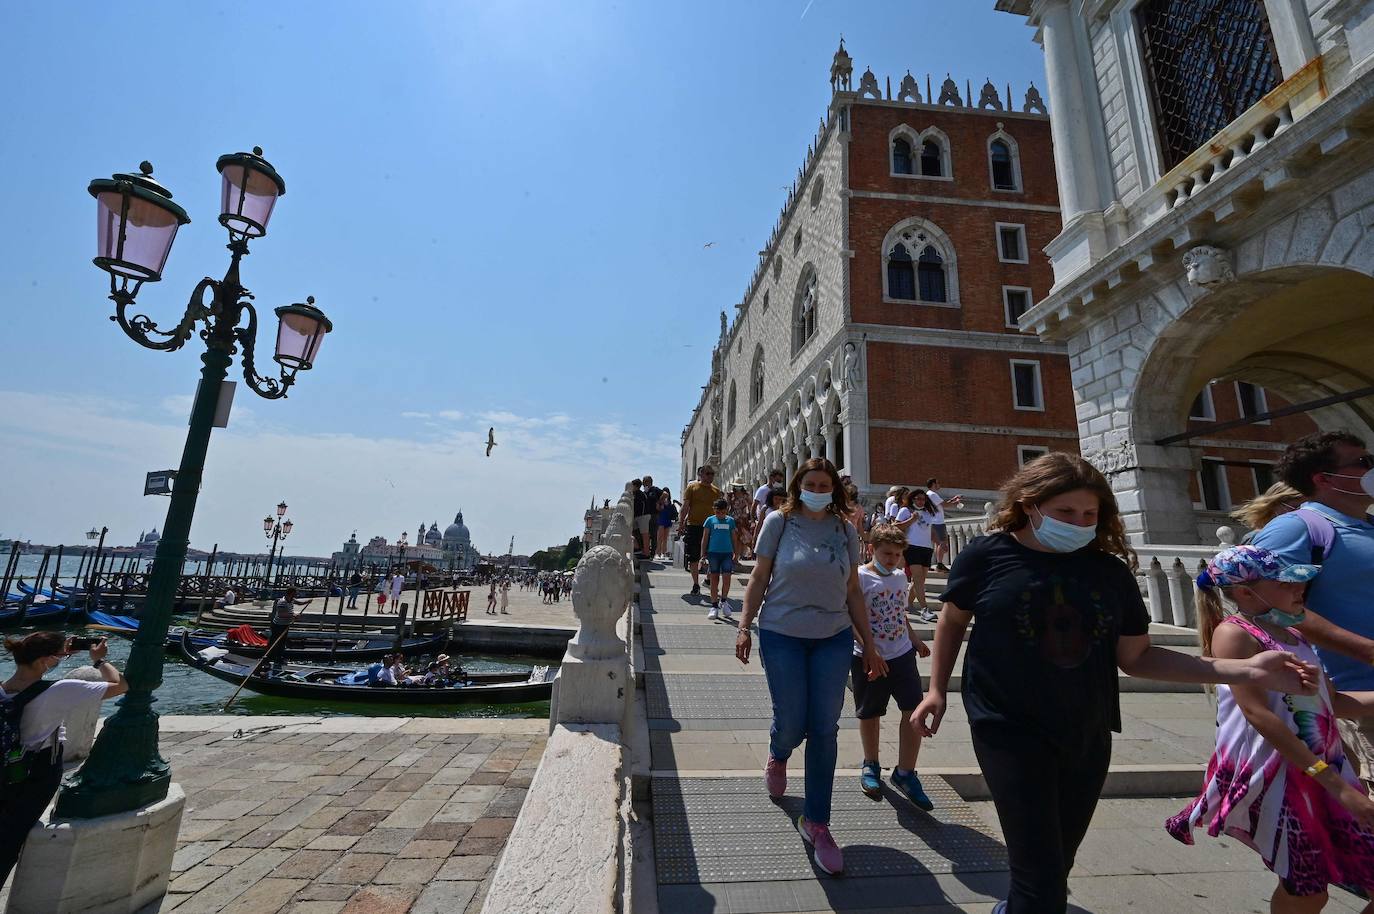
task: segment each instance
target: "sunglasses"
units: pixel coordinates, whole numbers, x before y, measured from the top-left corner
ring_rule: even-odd
[[[1337,469],[1357,466],[1367,470],[1374,469],[1374,455],[1366,454],[1352,461],[1338,465]]]

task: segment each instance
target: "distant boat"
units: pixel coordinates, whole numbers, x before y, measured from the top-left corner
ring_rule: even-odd
[[[476,703],[491,704],[521,703],[546,700],[551,697],[554,670],[546,666],[510,673],[470,673],[466,685],[446,687],[373,686],[359,680],[363,673],[355,669],[289,665],[274,673],[249,675],[255,665],[254,659],[230,654],[210,659],[202,658],[192,644],[189,632],[184,632],[179,646],[183,659],[190,665],[224,681],[263,695],[319,701],[349,701],[409,705],[431,705]]]

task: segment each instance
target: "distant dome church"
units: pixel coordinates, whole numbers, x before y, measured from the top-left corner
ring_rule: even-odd
[[[476,565],[481,557],[471,544],[471,535],[459,510],[453,523],[441,533],[435,521],[429,525],[419,524],[413,541],[405,547],[405,561],[422,560],[444,569],[470,569]],[[384,537],[374,536],[365,546],[357,541],[356,530],[340,551],[333,553],[335,564],[352,564],[360,561],[364,564],[389,564],[399,560],[401,552],[399,545],[389,544]]]

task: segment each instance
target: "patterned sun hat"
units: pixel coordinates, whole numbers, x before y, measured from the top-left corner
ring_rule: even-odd
[[[1286,564],[1275,554],[1263,548],[1248,544],[1230,547],[1217,554],[1208,564],[1206,569],[1198,575],[1196,582],[1199,587],[1205,589],[1216,586],[1227,586],[1261,580],[1271,580],[1290,583],[1305,583],[1316,577],[1320,570],[1318,566],[1307,564]]]

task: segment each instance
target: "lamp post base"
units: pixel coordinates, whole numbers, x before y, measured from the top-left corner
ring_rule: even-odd
[[[14,873],[6,914],[133,914],[166,894],[181,819],[186,797],[180,786],[172,783],[164,798],[135,810],[87,819],[53,819],[51,809],[30,832]]]

